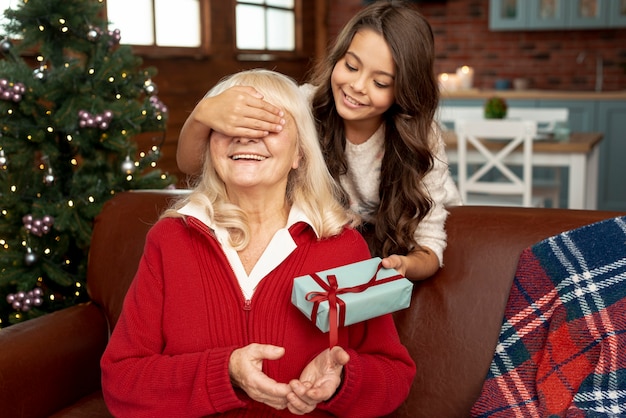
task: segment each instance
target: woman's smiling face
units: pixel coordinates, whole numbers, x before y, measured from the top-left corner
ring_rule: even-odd
[[[395,101],[394,90],[395,66],[391,51],[383,37],[371,29],[363,29],[356,32],[346,53],[336,64],[331,75],[331,83],[335,104],[339,115],[346,121],[369,121],[379,125],[382,120],[382,116]]]
[[[239,189],[262,188],[269,189],[275,187],[281,187],[286,188],[289,172],[298,167],[300,157],[298,151],[296,126],[291,116],[287,114],[284,129],[278,133],[271,133],[265,137],[256,139],[239,137],[230,137],[215,131],[211,133],[209,143],[211,161],[218,175],[226,185],[229,192]]]

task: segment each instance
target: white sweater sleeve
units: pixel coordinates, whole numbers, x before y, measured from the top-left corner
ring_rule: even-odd
[[[450,174],[444,141],[439,128],[434,125],[433,127],[431,141],[434,158],[434,162],[433,169],[424,177],[424,185],[433,202],[433,207],[427,216],[419,223],[414,236],[418,244],[430,248],[437,256],[442,267],[443,263],[443,253],[447,244],[447,237],[445,229],[445,224],[448,214],[446,206],[462,205],[462,202],[458,190]]]

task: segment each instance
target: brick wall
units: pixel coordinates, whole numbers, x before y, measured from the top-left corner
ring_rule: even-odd
[[[469,65],[475,69],[474,86],[480,88],[493,88],[496,79],[524,77],[530,79],[530,88],[569,90],[593,90],[595,86],[596,56],[601,56],[603,61],[603,91],[626,90],[626,29],[588,30],[571,30],[491,32],[488,27],[489,2],[485,0],[448,0],[442,3],[421,2],[417,8],[427,17],[435,32],[436,46],[436,72],[454,72],[458,66]],[[340,29],[354,13],[362,7],[362,0],[329,1],[328,38],[333,39]],[[581,64],[576,61],[581,51],[587,55]]]

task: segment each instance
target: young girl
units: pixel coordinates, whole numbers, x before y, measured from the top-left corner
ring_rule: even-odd
[[[445,221],[448,214],[444,206],[461,204],[460,197],[450,176],[442,137],[434,118],[439,99],[438,85],[434,72],[434,38],[431,27],[423,16],[408,4],[400,2],[376,2],[356,14],[342,30],[327,56],[317,67],[310,84],[302,87],[311,91],[313,110],[324,155],[330,171],[344,188],[346,205],[361,215],[366,223],[364,234],[368,239],[372,253],[384,257],[383,266],[394,268],[411,280],[420,280],[432,276],[443,263],[443,254],[446,244]],[[178,165],[182,171],[191,174],[199,174],[206,140],[211,130],[236,135],[259,137],[281,129],[284,123],[282,111],[266,101],[251,87],[237,87],[215,97],[203,99],[189,116],[181,132],[177,153]]]

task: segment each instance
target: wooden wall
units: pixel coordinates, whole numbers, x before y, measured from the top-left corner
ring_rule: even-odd
[[[475,70],[474,85],[479,88],[492,89],[497,78],[512,78],[523,77],[530,79],[530,88],[575,91],[592,91],[595,86],[596,56],[601,57],[604,64],[603,91],[626,90],[626,29],[514,31],[490,31],[488,26],[489,20],[489,0],[416,0],[416,6],[428,19],[435,34],[436,59],[435,72],[453,72],[462,65],[472,66]],[[328,38],[332,39],[353,14],[363,7],[363,0],[343,0],[329,3]],[[582,52],[587,53],[583,63],[577,63],[577,56]]]

